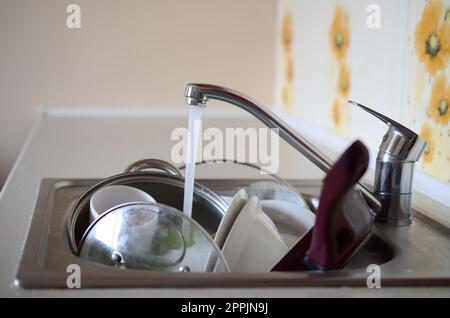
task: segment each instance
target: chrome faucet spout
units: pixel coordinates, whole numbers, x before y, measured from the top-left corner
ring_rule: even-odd
[[[185,92],[186,102],[189,105],[205,106],[208,100],[217,100],[229,103],[247,111],[258,119],[269,128],[275,128],[279,130],[279,136],[294,148],[301,153],[323,171],[328,172],[334,162],[313,145],[304,137],[265,107],[254,101],[250,98],[236,91],[224,87],[207,84],[187,84]],[[382,207],[380,202],[363,183],[359,183],[362,192],[371,208],[375,211],[380,211]]]

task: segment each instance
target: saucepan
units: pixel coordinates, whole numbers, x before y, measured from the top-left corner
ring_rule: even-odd
[[[229,205],[223,199],[213,192],[200,184],[195,183],[194,188],[192,223],[180,212],[183,205],[184,185],[184,178],[177,168],[164,161],[153,159],[148,159],[134,163],[123,173],[104,179],[89,189],[79,198],[70,211],[66,228],[70,248],[74,254],[108,265],[120,265],[124,255],[122,250],[115,254],[110,245],[107,250],[108,256],[96,258],[92,255],[100,252],[94,248],[89,248],[89,253],[82,251],[82,245],[89,241],[102,242],[98,238],[98,232],[102,235],[100,227],[96,228],[101,222],[103,229],[109,221],[110,235],[115,227],[115,233],[126,233],[125,224],[117,224],[118,220],[127,220],[137,232],[137,224],[141,222],[148,223],[147,230],[161,223],[171,234],[172,245],[181,247],[174,250],[178,256],[183,258],[190,252],[184,247],[189,246],[192,235],[200,237],[199,242],[207,242],[209,237],[217,230],[221,220]],[[148,193],[157,203],[122,205],[111,209],[105,212],[92,223],[90,219],[90,200],[93,194],[98,190],[111,185],[121,185],[133,187]],[[139,267],[142,262],[133,262],[127,266]],[[213,248],[211,254],[213,258],[216,254],[220,259],[220,254]],[[182,264],[174,261],[168,261],[167,265]],[[209,234],[208,238],[204,236],[203,229]],[[158,232],[152,231],[147,232],[159,236]],[[150,171],[143,171],[143,169],[153,169]],[[193,230],[187,232],[187,228]],[[188,241],[181,244],[183,240]]]
[[[84,259],[105,265],[126,269],[141,269],[157,271],[200,272],[229,272],[228,266],[221,252],[208,234],[199,224],[176,209],[159,203],[147,202],[131,202],[114,207],[103,213],[88,227],[78,246],[77,255]]]

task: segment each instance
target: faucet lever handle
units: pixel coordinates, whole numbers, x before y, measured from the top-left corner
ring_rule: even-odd
[[[410,130],[392,119],[368,107],[354,101],[349,100],[348,102],[351,104],[355,105],[376,117],[382,121],[386,124],[390,126],[391,125],[410,131]]]
[[[354,105],[371,114],[379,119],[389,126],[387,133],[383,137],[382,143],[379,148],[381,152],[385,153],[399,160],[412,161],[417,161],[425,149],[426,143],[420,136],[413,131],[390,118],[368,107],[353,101],[348,101],[349,103]]]

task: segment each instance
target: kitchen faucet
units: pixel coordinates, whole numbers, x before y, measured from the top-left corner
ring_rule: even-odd
[[[411,224],[411,210],[412,184],[414,169],[414,163],[418,160],[425,149],[427,143],[415,133],[391,119],[365,106],[350,101],[350,102],[380,119],[389,126],[389,130],[384,136],[377,155],[374,188],[373,193],[364,183],[358,182],[361,191],[368,204],[372,209],[375,221],[397,226]],[[280,137],[301,153],[323,171],[327,174],[334,162],[314,146],[304,137],[265,107],[240,93],[224,87],[206,84],[187,84],[185,92],[186,104],[191,105],[205,107],[208,100],[217,100],[227,102],[245,110],[257,118],[268,127],[278,129]]]

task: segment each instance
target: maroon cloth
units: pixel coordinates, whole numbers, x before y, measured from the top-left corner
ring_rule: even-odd
[[[332,167],[323,181],[323,185],[316,217],[315,226],[301,239],[291,249],[274,267],[271,271],[304,271],[313,263],[317,269],[335,269],[342,268],[368,235],[371,229],[372,222],[369,208],[359,192],[352,191],[354,186],[367,170],[369,159],[369,154],[367,149],[361,141],[355,141],[342,155]],[[303,261],[307,255],[308,267]]]

